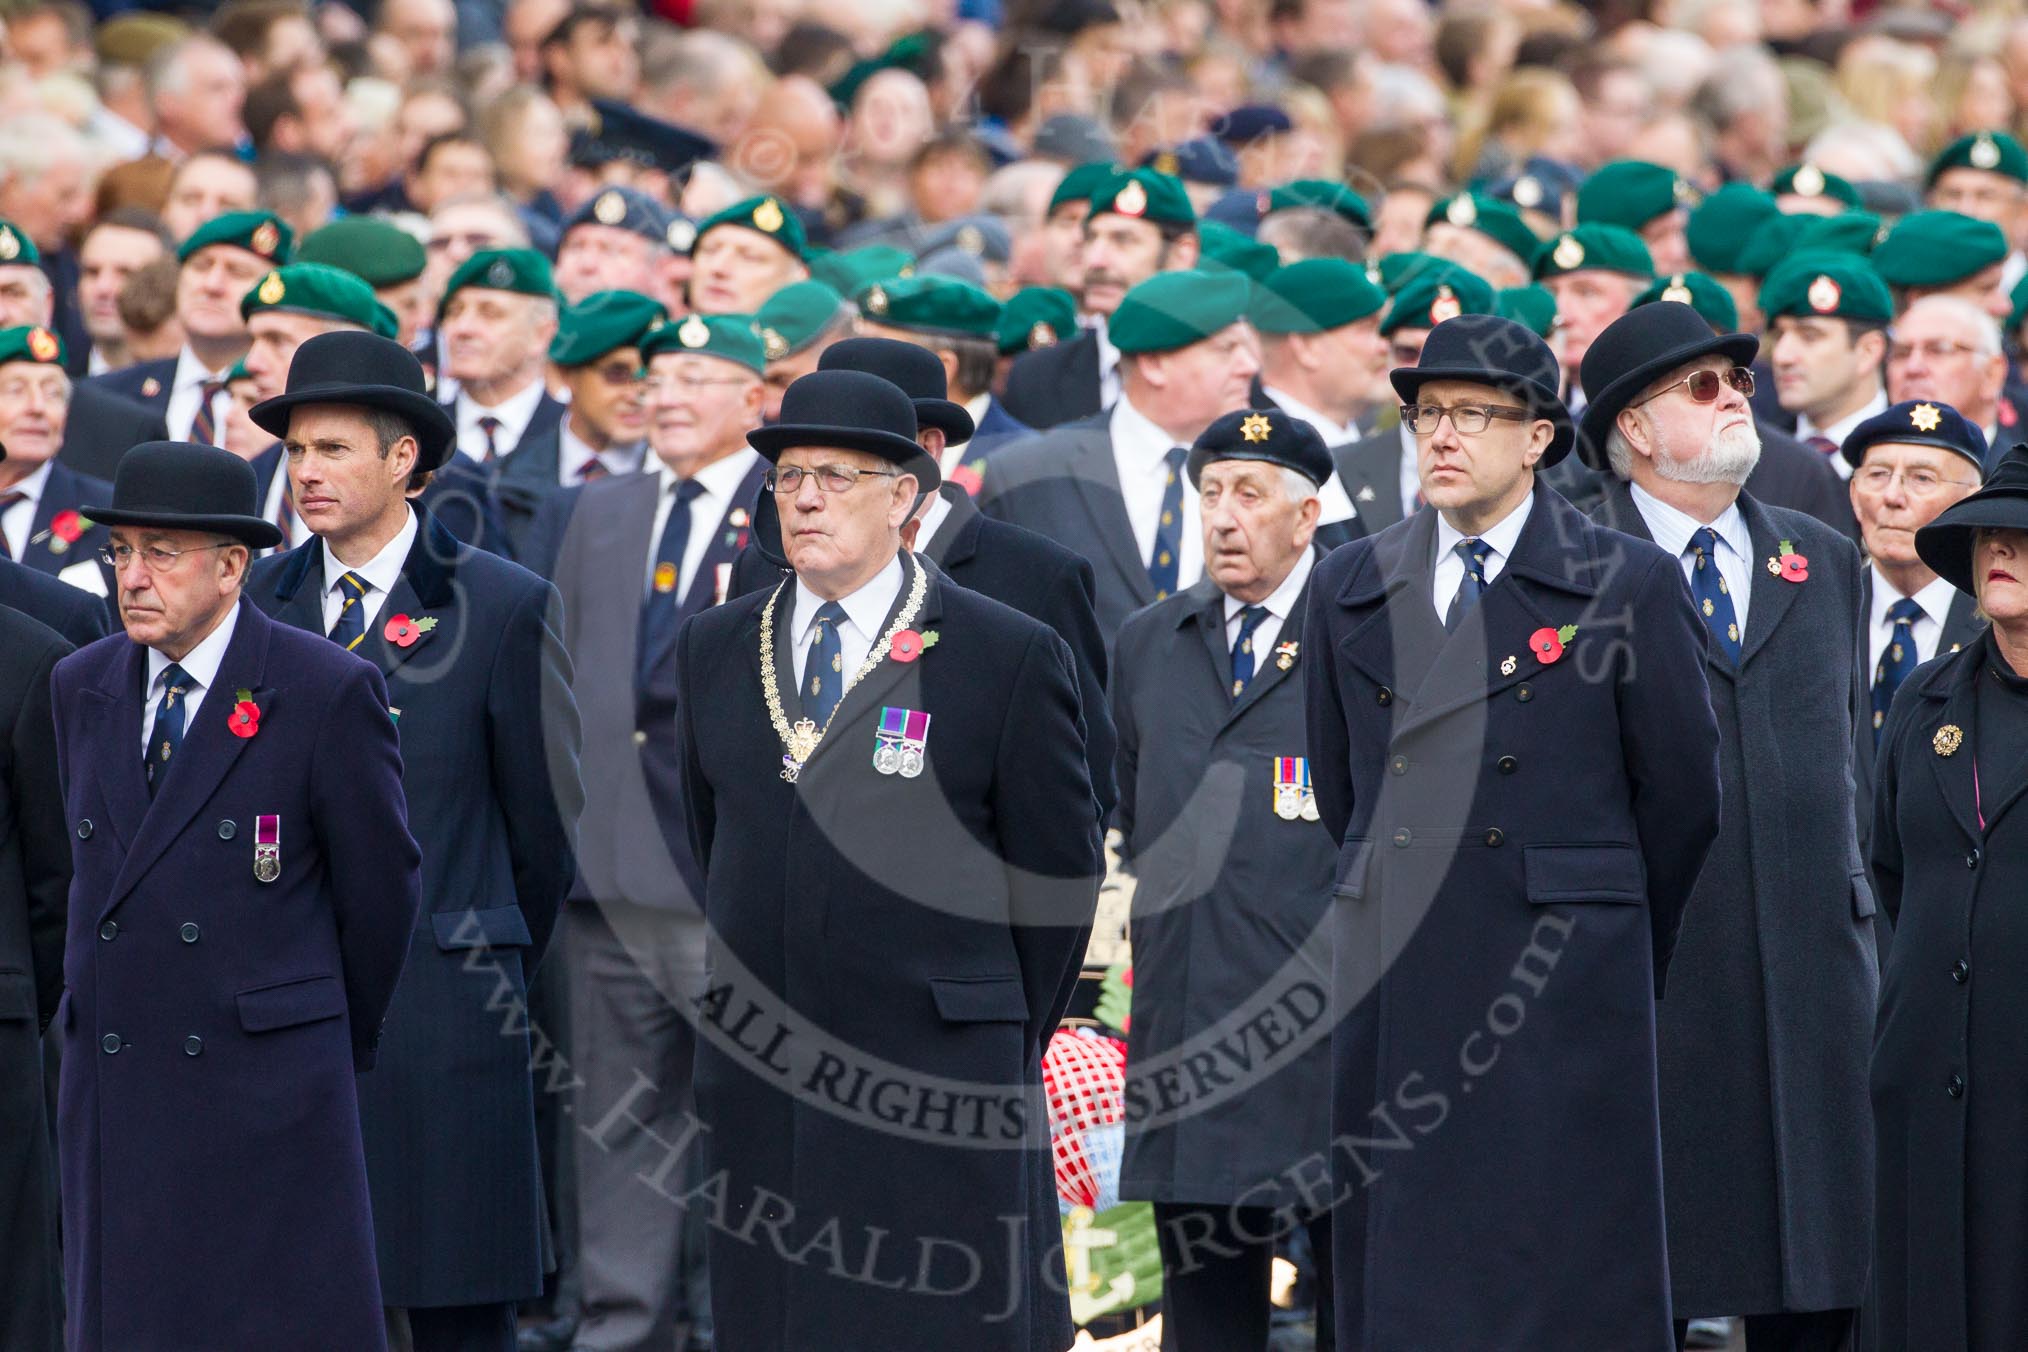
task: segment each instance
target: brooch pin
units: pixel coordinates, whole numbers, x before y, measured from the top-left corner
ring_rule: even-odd
[[[1954,754],[1962,744],[1963,736],[1962,730],[1956,724],[1944,724],[1937,729],[1933,738],[1933,749],[1939,757],[1948,757]]]
[[[1518,666],[1517,659],[1512,655],[1508,655],[1503,660],[1499,669],[1503,677],[1513,675]]]
[[[920,776],[925,765],[927,730],[932,716],[920,711],[884,706],[876,733],[876,748],[873,759],[874,768],[882,775],[900,774],[904,779]]]
[[[1299,654],[1299,641],[1289,640],[1278,644],[1275,649],[1276,664],[1279,669],[1285,672],[1292,668]]]

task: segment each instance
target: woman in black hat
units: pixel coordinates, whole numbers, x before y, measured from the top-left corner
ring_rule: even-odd
[[[1929,568],[1978,601],[1992,625],[1974,641],[1917,669],[1899,689],[1883,732],[1872,856],[1882,909],[1894,925],[1875,1036],[1871,1084],[1878,1151],[1873,1314],[1880,1349],[2019,1349],[2028,1341],[2028,1154],[2020,1145],[2028,1118],[2028,990],[2018,978],[2028,963],[2028,714],[2028,447],[2018,445],[2004,457],[1983,489],[1948,508],[1917,534],[1917,550]]]

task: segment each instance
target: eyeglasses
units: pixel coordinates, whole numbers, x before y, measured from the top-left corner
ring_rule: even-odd
[[[1890,345],[1887,355],[1888,362],[1904,364],[1919,353],[1928,362],[1941,362],[1976,352],[1976,348],[1970,344],[1941,339],[1934,339],[1918,342],[1898,342]]]
[[[647,394],[654,396],[669,394],[696,395],[714,386],[743,386],[750,383],[750,379],[736,377],[712,378],[678,375],[674,376],[643,376],[641,383]]]
[[[1755,381],[1751,371],[1742,367],[1734,366],[1721,373],[1707,368],[1694,371],[1682,379],[1672,383],[1648,398],[1629,406],[1638,408],[1657,399],[1679,387],[1686,387],[1692,400],[1701,404],[1711,403],[1719,398],[1722,387],[1728,386],[1749,399],[1755,391]]]
[[[646,374],[637,364],[629,362],[616,362],[596,367],[596,374],[603,384],[612,388],[620,388],[643,385],[646,380]]]
[[[1401,422],[1417,435],[1427,436],[1435,433],[1444,417],[1448,416],[1455,431],[1462,435],[1475,435],[1486,431],[1494,419],[1520,422],[1532,420],[1534,416],[1528,409],[1485,405],[1460,405],[1447,408],[1439,405],[1412,404],[1400,406]]]
[[[157,545],[136,549],[129,546],[119,545],[101,548],[98,555],[101,561],[117,570],[125,569],[137,555],[144,561],[151,572],[162,572],[173,568],[182,555],[231,547],[231,543],[223,542],[184,550],[175,550]]]
[[[1898,476],[1910,497],[1925,498],[1934,495],[1947,485],[1977,487],[1977,482],[1958,479],[1948,479],[1927,468],[1905,469],[1876,465],[1857,470],[1854,477],[1861,488],[1872,494],[1884,494]]]
[[[849,491],[861,480],[867,478],[899,478],[900,471],[870,470],[828,463],[809,470],[796,466],[777,467],[767,474],[765,481],[768,488],[778,495],[792,495],[798,492],[805,478],[813,477],[821,490],[827,493],[841,494]]]

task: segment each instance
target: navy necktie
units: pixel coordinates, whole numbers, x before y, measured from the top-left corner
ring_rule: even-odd
[[[185,723],[185,696],[192,682],[179,664],[171,663],[162,674],[163,692],[157,705],[145,755],[147,785],[151,799],[168,772],[171,761],[183,738]]]
[[[1254,639],[1254,632],[1270,613],[1263,605],[1249,605],[1240,612],[1240,629],[1231,653],[1233,677],[1231,693],[1233,699],[1237,700],[1250,682],[1257,667]]]
[[[1711,633],[1714,642],[1736,666],[1741,656],[1741,636],[1729,587],[1718,568],[1717,555],[1719,537],[1714,528],[1705,525],[1694,533],[1688,546],[1693,562],[1690,578],[1692,596]]]
[[[341,593],[343,600],[340,612],[328,636],[349,651],[355,650],[365,636],[363,603],[368,585],[354,573],[347,571],[333,584]]]
[[[1892,627],[1889,642],[1880,659],[1872,687],[1872,725],[1876,746],[1896,692],[1919,662],[1912,624],[1926,613],[1914,599],[1904,597],[1891,604],[1886,614]]]
[[[673,636],[682,618],[680,586],[683,562],[691,532],[691,504],[705,490],[694,478],[676,482],[671,507],[657,546],[652,581],[642,606],[637,667],[642,678]]]
[[[840,629],[847,618],[842,606],[834,601],[821,606],[815,616],[815,628],[805,665],[804,700],[806,714],[821,731],[826,725],[843,696],[842,645]]]
[[[1187,454],[1183,447],[1172,447],[1165,455],[1166,475],[1152,554],[1147,570],[1158,600],[1165,598],[1177,589],[1182,532],[1182,473]]]
[[[475,421],[485,437],[485,448],[482,463],[489,467],[493,466],[499,458],[499,449],[497,435],[503,424],[500,419],[491,415],[482,415]]]
[[[1464,616],[1479,600],[1486,586],[1486,563],[1492,551],[1488,544],[1476,537],[1467,537],[1453,545],[1453,550],[1464,563],[1464,575],[1447,611],[1445,623],[1446,630],[1454,630]]]

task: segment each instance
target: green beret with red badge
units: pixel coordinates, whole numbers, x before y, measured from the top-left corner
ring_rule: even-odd
[[[1869,260],[1850,255],[1829,253],[1800,256],[1778,266],[1763,282],[1758,300],[1762,312],[1770,320],[1780,316],[1845,318],[1872,324],[1886,324],[1893,318],[1893,301],[1887,285]]]
[[[1391,335],[1401,329],[1427,330],[1462,314],[1491,315],[1495,313],[1495,289],[1482,278],[1461,268],[1454,267],[1444,272],[1426,272],[1408,283],[1396,295],[1380,326],[1382,335]]]
[[[0,364],[23,362],[61,366],[65,356],[64,346],[57,334],[47,327],[37,325],[12,327],[0,331]]]
[[[199,250],[217,244],[226,244],[243,249],[279,264],[288,263],[292,257],[293,231],[276,213],[263,210],[225,212],[200,225],[177,247],[178,262],[186,261]]]
[[[1194,226],[1198,220],[1183,183],[1176,178],[1148,168],[1119,171],[1093,191],[1090,212],[1092,216],[1109,213],[1159,224]]]

